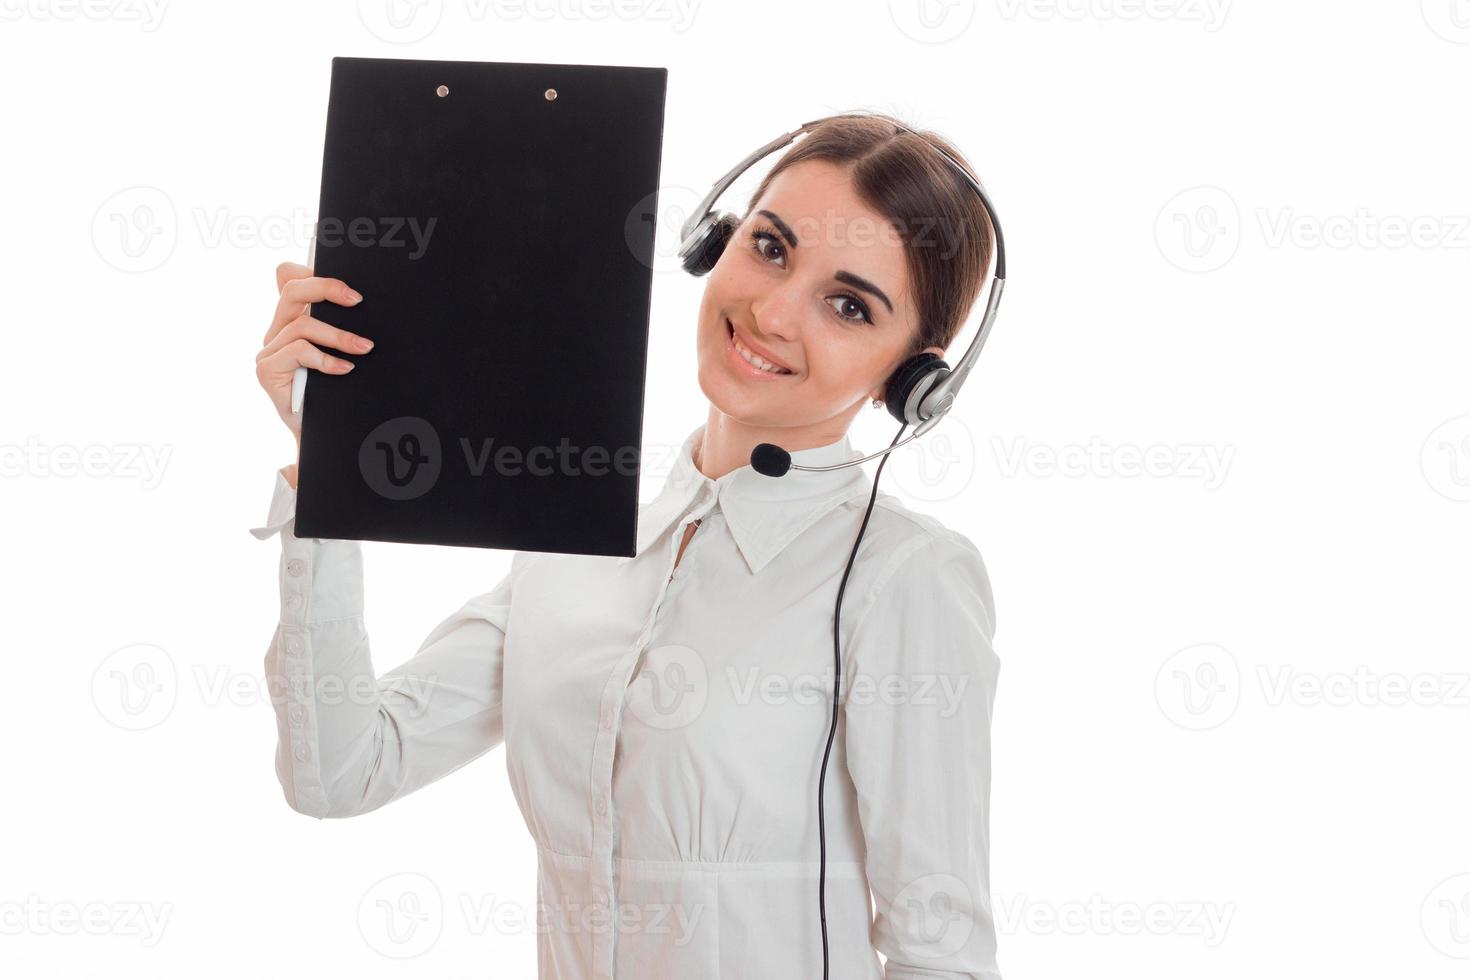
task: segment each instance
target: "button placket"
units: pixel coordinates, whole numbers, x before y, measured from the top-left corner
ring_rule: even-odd
[[[308,687],[309,673],[305,668],[304,659],[305,644],[301,637],[292,632],[287,632],[284,645],[287,653],[286,678],[290,698],[295,702],[289,706],[288,715],[293,758],[301,762],[309,762],[310,754],[305,727],[310,700]]]
[[[312,761],[314,753],[310,735],[312,731],[312,673],[309,657],[305,623],[306,594],[309,587],[309,560],[299,556],[288,556],[284,563],[281,619],[285,656],[284,671],[287,696],[292,703],[287,708],[288,741],[291,758],[304,765]]]
[[[715,501],[707,493],[697,510],[691,511],[675,530],[666,568],[647,617],[631,649],[623,655],[609,677],[602,694],[599,727],[594,740],[593,759],[592,811],[593,889],[594,900],[607,911],[608,923],[616,920],[611,914],[614,886],[613,852],[616,838],[615,813],[612,803],[612,772],[617,740],[617,723],[624,701],[628,683],[648,641],[670,587],[678,540],[687,524],[704,517]],[[604,980],[611,980],[615,957],[615,929],[595,930],[593,940],[596,975]]]

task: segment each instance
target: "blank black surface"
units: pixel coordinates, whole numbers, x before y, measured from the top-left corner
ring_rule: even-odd
[[[374,340],[372,352],[339,351],[358,366],[343,376],[310,371],[304,399],[295,534],[304,536],[620,556],[634,555],[655,224],[667,73],[663,68],[340,58],[333,58],[314,263],[315,275],[340,278],[364,295],[357,307],[312,303],[311,316]]]

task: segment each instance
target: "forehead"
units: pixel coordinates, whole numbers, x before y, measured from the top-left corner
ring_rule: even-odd
[[[787,168],[773,178],[764,195],[755,203],[752,213],[765,209],[777,215],[796,236],[798,252],[804,257],[820,255],[822,263],[872,279],[896,299],[907,290],[907,271],[904,245],[895,225],[869,206],[856,191],[847,167],[820,160],[808,160]]]

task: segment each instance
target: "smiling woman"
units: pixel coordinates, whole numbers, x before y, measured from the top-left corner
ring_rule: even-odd
[[[964,535],[884,494],[858,464],[846,427],[866,399],[884,397],[895,369],[917,351],[944,352],[975,299],[993,249],[999,284],[1004,248],[987,212],[938,147],[886,117],[842,116],[813,127],[763,180],[743,219],[732,219],[712,248],[699,248],[698,274],[710,273],[698,317],[698,377],[709,402],[707,422],[688,433],[660,493],[640,507],[634,558],[516,552],[503,579],[440,622],[404,664],[377,676],[369,653],[360,542],[295,535],[295,485],[282,467],[261,538],[281,535],[280,620],[266,657],[277,721],[276,772],[291,807],[318,818],[364,814],[432,783],[503,743],[510,780],[537,853],[539,904],[574,914],[537,926],[542,980],[817,977],[859,980],[999,980],[989,878],[990,721],[999,673],[991,586],[979,549]],[[359,303],[347,284],[286,265],[277,271],[282,324],[309,302]],[[787,448],[799,471],[775,480],[750,465],[752,448],[766,440]],[[304,349],[316,370],[347,370]],[[286,389],[267,387],[282,414]]]

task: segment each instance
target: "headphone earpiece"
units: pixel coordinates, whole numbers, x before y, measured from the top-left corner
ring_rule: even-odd
[[[924,420],[918,413],[918,405],[930,388],[950,372],[950,365],[932,351],[925,351],[908,358],[890,376],[885,389],[885,402],[890,414],[901,423],[916,425]]]
[[[696,276],[702,276],[708,273],[718,261],[730,239],[739,225],[739,219],[727,212],[717,213],[709,212],[689,238],[681,246],[679,254],[682,266],[686,272]]]

